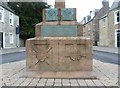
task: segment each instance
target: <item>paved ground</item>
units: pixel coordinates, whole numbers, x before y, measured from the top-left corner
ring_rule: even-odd
[[[51,87],[52,88],[54,87],[55,88],[59,86],[59,88],[65,88],[63,87],[72,88],[78,88],[82,86],[86,86],[84,87],[89,88],[91,85],[91,88],[93,88],[93,85],[96,88],[100,86],[102,86],[102,88],[106,88],[108,86],[118,86],[118,65],[108,63],[104,63],[100,61],[96,60],[94,60],[94,63],[93,70],[96,74],[97,75],[97,79],[52,79],[36,78],[22,78],[22,77],[26,72],[26,61],[24,60],[22,61],[14,62],[0,65],[0,69],[2,69],[0,73],[1,77],[2,86],[27,86],[25,87],[30,86],[41,86],[40,88],[44,87],[44,88],[48,87],[49,88]],[[114,88],[116,87],[112,87],[110,88]]]
[[[55,88],[59,86],[59,88],[65,88],[63,87],[72,88],[78,88],[82,86],[86,87],[84,88],[89,88],[91,85],[91,88],[93,88],[93,85],[96,88],[102,86],[102,88],[105,88],[109,86],[118,86],[118,79],[118,74],[120,75],[120,73],[118,73],[118,65],[117,64],[113,64],[102,62],[98,60],[94,60],[94,63],[93,70],[96,74],[98,79],[52,79],[36,78],[24,78],[20,77],[23,76],[26,72],[26,61],[24,60],[22,61],[14,62],[3,64],[0,65],[0,86],[11,86],[13,88],[13,86],[35,86],[33,87],[41,86],[40,88],[44,87],[44,88],[48,87],[49,88],[51,87],[52,88],[54,87]],[[119,50],[115,48],[99,47],[93,47],[93,50],[100,51],[108,52],[110,53],[114,53],[118,54],[120,52],[118,52]],[[23,47],[21,48],[17,48],[0,50],[0,54],[5,54],[14,52],[18,52],[25,51],[25,48]],[[110,88],[114,88],[116,87],[112,87]]]
[[[3,54],[5,54],[17,52],[25,51],[25,47],[20,47],[16,48],[12,48],[8,49],[10,48],[6,49],[0,49],[0,55]]]

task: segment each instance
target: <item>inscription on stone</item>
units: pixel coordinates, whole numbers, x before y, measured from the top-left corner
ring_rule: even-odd
[[[70,26],[67,25],[63,25],[65,26],[42,26],[41,29],[41,36],[44,37],[72,37],[77,36],[77,26],[73,26],[69,25]]]
[[[58,9],[56,8],[54,9],[48,9],[44,10],[46,11],[46,16],[45,16],[47,21],[54,21],[58,20]]]
[[[70,21],[75,20],[74,16],[75,12],[75,9],[73,8],[62,8],[61,11],[61,20],[66,20]]]
[[[72,21],[76,19],[75,16],[76,12],[75,14],[75,8],[63,8],[59,9],[55,8],[56,9],[49,8],[51,9],[46,9],[45,12],[45,20],[48,21],[59,21],[57,20],[66,21]],[[60,14],[57,13],[60,12]]]

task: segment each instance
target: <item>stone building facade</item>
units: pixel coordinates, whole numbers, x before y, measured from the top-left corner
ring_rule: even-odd
[[[106,14],[109,10],[109,2],[105,0],[103,0],[102,3],[103,7],[99,10],[92,11],[93,13],[95,14],[91,16],[91,12],[90,11],[90,16],[91,17],[87,18],[87,21],[84,21],[84,29],[83,29],[85,34],[82,35],[87,36],[88,36],[93,39],[93,45],[98,45],[99,39],[99,18],[100,18]],[[86,19],[82,19],[85,20],[86,20]]]
[[[108,38],[109,40],[108,35],[108,30],[109,32],[108,27],[108,14],[105,15],[99,19],[99,41],[98,45],[101,46],[108,46],[109,45]]]
[[[0,2],[0,48],[12,48],[19,47],[19,16],[18,16],[7,6],[7,2]]]
[[[92,30],[90,29],[93,29],[93,21],[92,20],[90,21],[85,25],[83,26],[84,28],[83,32],[83,36],[88,37],[92,39],[94,39],[93,36]]]
[[[99,31],[100,37],[99,45],[102,46],[115,47],[117,47],[115,48],[120,47],[120,3],[119,5],[120,0],[119,0],[116,2],[117,1],[113,2],[113,3],[109,11],[104,17],[99,20],[100,32]]]
[[[108,22],[109,26],[108,25],[109,32],[108,30],[109,36],[108,34],[109,40],[109,46],[112,47],[120,47],[120,4],[118,3],[120,3],[120,0],[119,1],[119,2],[115,2],[113,4],[109,12],[109,17],[108,15],[109,19],[109,24]]]

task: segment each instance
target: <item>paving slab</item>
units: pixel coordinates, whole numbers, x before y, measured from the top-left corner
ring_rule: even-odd
[[[2,67],[2,73],[0,73],[2,77],[1,76],[1,80],[2,86],[6,86],[13,87],[17,86],[22,88],[25,87],[27,88],[32,87],[30,88],[35,88],[35,86],[39,88],[83,88],[81,87],[86,88],[100,88],[98,87],[106,88],[110,86],[112,86],[112,88],[113,88],[113,86],[117,88],[118,86],[118,67],[120,67],[116,64],[106,63],[104,63],[98,60],[93,60],[93,70],[96,74],[97,75],[97,79],[60,79],[62,78],[56,79],[41,78],[35,77],[37,78],[29,77],[22,77],[22,75],[26,74],[26,69],[25,64],[26,66],[26,62],[25,60],[23,61],[13,62],[11,63],[1,64],[0,67]]]

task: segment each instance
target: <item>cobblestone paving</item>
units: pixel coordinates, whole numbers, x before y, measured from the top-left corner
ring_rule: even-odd
[[[100,87],[105,88],[109,86],[116,86],[117,88],[118,84],[118,74],[120,75],[118,72],[118,65],[108,63],[104,63],[100,61],[96,60],[94,60],[94,63],[93,70],[96,74],[97,75],[97,79],[52,79],[36,78],[21,78],[21,77],[26,71],[26,61],[24,60],[25,61],[21,61],[9,63],[0,65],[0,69],[3,69],[1,70],[0,71],[0,85],[3,86],[16,86],[18,88],[21,86],[25,86],[26,88],[31,86],[33,88],[36,86],[36,87],[37,88],[37,86],[41,86],[40,88],[44,87],[45,88],[80,88],[84,86],[85,88],[89,88],[89,87],[93,88],[94,87],[96,88],[102,86]],[[116,87],[111,87],[114,88]]]

